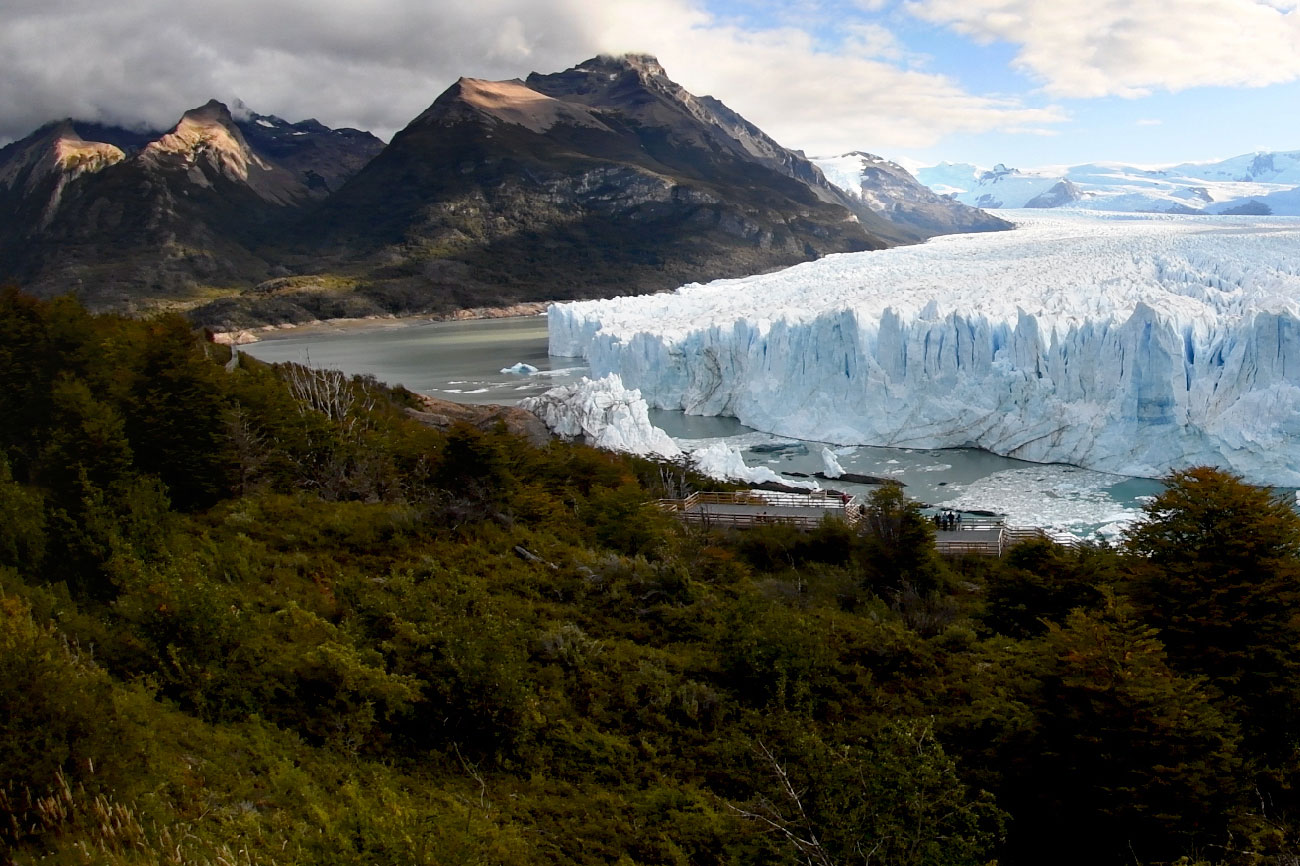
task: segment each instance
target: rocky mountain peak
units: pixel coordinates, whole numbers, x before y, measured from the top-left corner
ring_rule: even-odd
[[[280,204],[287,204],[307,196],[306,190],[290,173],[263,158],[250,147],[228,107],[215,99],[186,112],[173,130],[148,145],[140,156],[141,163],[149,168],[167,173],[184,172],[189,182],[199,187],[209,188],[219,177],[249,187],[262,198]]]
[[[669,78],[663,68],[653,56],[629,54],[619,56],[599,55],[562,72],[547,74],[531,73],[525,82],[528,87],[554,97],[597,107],[617,109],[641,118],[652,110],[657,99],[680,103],[694,101],[694,97]],[[662,121],[666,118],[661,114],[655,118]]]
[[[579,65],[577,68],[607,73],[616,73],[633,72],[645,79],[668,79],[666,71],[656,58],[649,54],[628,53],[620,55],[600,55]]]
[[[57,207],[57,196],[66,182],[88,173],[95,172],[126,159],[126,154],[112,144],[101,142],[88,142],[80,136],[72,120],[61,120],[43,127],[35,133],[5,149],[10,152],[10,157],[0,162],[0,187],[12,187],[19,185],[27,192],[32,192],[48,177],[59,176],[59,185],[50,207]]]
[[[186,111],[173,129],[146,147],[144,153],[145,158],[162,162],[172,156],[191,161],[207,156],[220,164],[222,168],[246,180],[250,162],[256,162],[228,107],[215,99],[202,106]]]
[[[531,88],[520,80],[494,81],[462,77],[437,100],[421,118],[456,121],[474,118],[485,118],[495,122],[513,124],[541,134],[560,123],[609,130],[593,112],[581,105],[552,97]]]

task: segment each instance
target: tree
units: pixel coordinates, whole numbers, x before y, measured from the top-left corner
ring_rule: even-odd
[[[1071,550],[1046,539],[1034,539],[1014,546],[1002,561],[993,562],[986,581],[984,622],[997,633],[1018,637],[1031,637],[1044,633],[1049,622],[1061,623],[1070,611],[1080,608],[1095,608],[1102,599],[1102,588],[1116,582],[1116,555],[1108,549],[1087,548]]]
[[[11,287],[0,291],[0,381],[5,384],[0,390],[0,447],[8,452],[15,475],[25,481],[45,438],[52,410],[52,387],[60,372],[84,368],[96,330],[88,314],[72,299],[64,299],[49,303],[32,298]]]
[[[1215,703],[1203,680],[1172,671],[1154,629],[1140,622],[1124,602],[1111,595],[1101,611],[1075,610],[1062,625],[1049,624],[1039,657],[1044,666],[1035,692],[1027,696],[1037,721],[1027,741],[1016,744],[1007,773],[1010,783],[1005,802],[1017,817],[1012,850],[1033,861],[1068,838],[1069,851],[1059,851],[1053,860],[1078,863],[1167,862],[1212,846],[1223,851],[1234,837],[1250,832],[1250,820],[1243,808],[1246,778],[1238,754],[1238,727]]]
[[[173,504],[180,510],[189,511],[208,507],[229,493],[234,484],[234,455],[229,436],[228,411],[220,385],[221,370],[205,357],[187,323],[177,316],[167,316],[151,322],[142,365],[131,393],[132,410],[128,415],[128,431],[139,469],[156,475],[166,484]]]
[[[971,792],[960,778],[957,765],[934,737],[929,720],[901,720],[888,723],[874,737],[858,742],[832,745],[811,731],[798,735],[791,744],[792,756],[784,762],[760,740],[756,749],[774,781],[770,795],[761,795],[736,812],[775,832],[797,852],[801,861],[818,866],[855,863],[897,866],[960,866],[987,863],[990,850],[1000,839],[1006,817],[986,792]]]
[[[113,407],[97,399],[83,380],[64,375],[54,383],[50,397],[52,405],[51,429],[39,459],[37,481],[51,491],[56,503],[72,512],[78,509],[82,500],[93,490],[105,491],[123,483],[133,475],[134,455],[125,433],[125,423]]]
[[[866,584],[876,593],[887,599],[909,591],[924,597],[947,584],[946,570],[935,549],[932,524],[921,514],[919,504],[907,498],[900,487],[886,484],[872,493],[862,518],[862,540],[859,557]]]
[[[8,462],[0,454],[0,566],[12,566],[22,572],[32,573],[40,562],[46,542],[44,504],[38,491],[20,485],[13,480]]]
[[[1300,734],[1300,721],[1293,710],[1300,702],[1300,575],[1300,518],[1288,503],[1264,489],[1245,484],[1239,477],[1213,468],[1199,467],[1173,473],[1165,479],[1167,489],[1145,507],[1145,518],[1126,534],[1132,594],[1143,617],[1157,628],[1174,667],[1205,677],[1228,697],[1240,715],[1247,739],[1275,761],[1289,760]]]

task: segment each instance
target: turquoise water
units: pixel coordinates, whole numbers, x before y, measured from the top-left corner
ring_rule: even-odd
[[[279,332],[240,349],[267,362],[295,362],[367,375],[426,394],[463,403],[511,404],[582,377],[587,371],[582,359],[548,356],[545,316],[438,322],[413,320],[318,326]],[[1109,526],[1108,532],[1136,516],[1145,498],[1159,492],[1159,482],[1098,473],[1072,467],[1032,464],[973,449],[918,450],[864,446],[832,449],[846,472],[894,479],[906,485],[909,495],[925,503],[1005,513],[1011,523],[1052,526],[1085,535]],[[767,466],[777,472],[812,473],[823,469],[822,443],[803,443],[759,433],[731,418],[688,416],[679,411],[651,410],[651,421],[687,446],[693,441],[724,439],[739,448],[750,466]],[[537,367],[539,372],[528,375],[501,371],[521,362]],[[822,482],[855,493],[868,493],[872,487],[840,482]]]

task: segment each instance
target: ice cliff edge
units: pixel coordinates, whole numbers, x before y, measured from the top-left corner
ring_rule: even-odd
[[[777,434],[837,443],[931,448],[972,446],[1037,462],[1061,462],[1130,475],[1157,476],[1174,467],[1205,463],[1230,469],[1257,483],[1300,486],[1300,225],[1296,219],[1060,216],[1021,217],[1020,232],[939,239],[918,247],[836,256],[763,276],[683,287],[674,294],[557,305],[549,313],[551,353],[587,357],[594,376],[616,373],[655,407],[734,416],[750,426]]]

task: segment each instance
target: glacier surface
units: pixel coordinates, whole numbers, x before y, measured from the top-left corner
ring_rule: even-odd
[[[1057,212],[1016,212],[1017,231],[941,237],[920,245],[870,253],[836,255],[771,274],[685,286],[670,294],[553,305],[548,316],[550,354],[585,357],[594,377],[616,373],[652,406],[702,415],[729,415],[758,430],[815,441],[925,448],[971,446],[1036,462],[1067,463],[1114,473],[1152,477],[1191,463],[1223,466],[1259,483],[1300,486],[1300,220],[1278,217],[1218,217]]]
[[[1251,153],[1216,162],[1143,167],[1112,162],[1018,170],[999,165],[988,171],[969,164],[944,163],[915,169],[916,178],[940,195],[948,195],[965,204],[981,208],[1066,207],[1095,210],[1192,213],[1260,213],[1278,215],[1300,215],[1300,151]],[[818,163],[830,180],[847,189],[856,189],[853,166],[842,157],[839,163]]]

